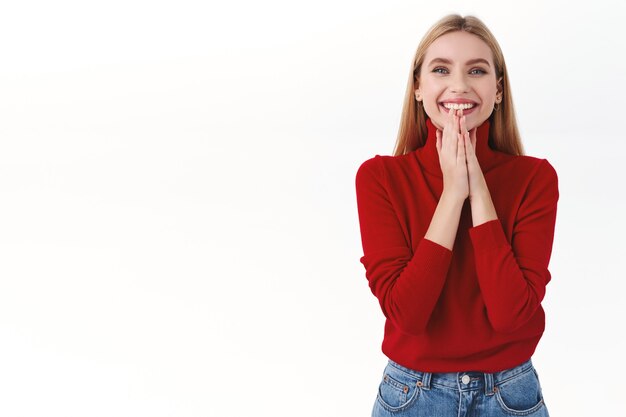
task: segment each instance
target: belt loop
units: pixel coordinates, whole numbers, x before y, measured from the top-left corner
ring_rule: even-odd
[[[432,373],[430,372],[423,372],[422,383],[422,388],[428,390],[430,389],[430,385]]]
[[[490,396],[494,394],[495,393],[494,388],[494,382],[493,373],[484,373],[485,381],[485,395]]]

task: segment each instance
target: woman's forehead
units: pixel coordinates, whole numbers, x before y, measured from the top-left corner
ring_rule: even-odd
[[[462,31],[455,31],[441,36],[434,41],[427,49],[424,59],[424,64],[428,65],[433,60],[442,60],[444,64],[446,61],[450,63],[465,63],[470,60],[483,59],[493,64],[492,52],[488,45],[481,39],[475,35]]]

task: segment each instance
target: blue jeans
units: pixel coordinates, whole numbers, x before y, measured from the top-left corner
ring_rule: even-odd
[[[544,401],[537,371],[530,360],[512,368],[493,373],[485,373],[476,371],[441,373],[422,372],[406,368],[389,359],[379,385],[377,397],[372,412],[372,417],[390,416],[435,417],[503,417],[508,416],[550,417]]]

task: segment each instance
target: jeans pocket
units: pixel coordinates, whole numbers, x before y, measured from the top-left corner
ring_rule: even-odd
[[[538,376],[535,369],[532,366],[529,370],[502,383],[497,386],[496,397],[501,407],[507,414],[516,415],[526,415],[534,412],[545,406]]]
[[[385,369],[383,376],[378,388],[377,400],[379,404],[389,412],[397,412],[405,410],[413,404],[419,395],[421,389],[418,385],[419,379],[414,376],[399,369],[388,363]]]

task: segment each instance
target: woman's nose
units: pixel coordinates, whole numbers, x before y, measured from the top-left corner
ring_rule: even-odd
[[[457,75],[452,78],[451,91],[451,92],[458,93],[463,93],[467,92],[469,87],[467,81],[463,75]]]

